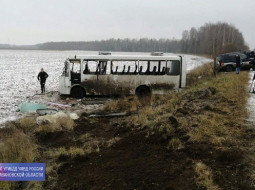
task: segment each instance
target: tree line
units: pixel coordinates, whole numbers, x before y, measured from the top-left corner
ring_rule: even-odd
[[[97,41],[86,41],[64,42],[49,42],[40,44],[25,46],[12,46],[4,44],[2,47],[0,43],[0,49],[25,49],[48,50],[76,50],[99,51],[113,51],[136,52],[160,52],[183,53],[201,54],[214,55],[227,52],[242,50],[248,50],[248,47],[245,43],[244,38],[242,34],[234,25],[222,22],[216,23],[207,23],[199,28],[195,28],[193,27],[189,30],[183,31],[181,39],[151,39],[147,38],[137,39],[112,39]]]
[[[220,53],[224,53],[229,52],[238,51],[240,50],[245,51],[249,49],[245,42],[243,35],[234,25],[223,22],[216,23],[207,23],[203,26],[197,29],[193,27],[189,30],[185,30],[182,34],[181,47],[181,52],[185,53],[202,54],[216,55]]]
[[[156,40],[158,39],[141,38],[143,39],[111,39],[98,41],[76,42],[51,42],[40,44],[37,45],[39,49],[46,50],[50,49],[53,50],[82,50],[103,51],[113,51],[136,52],[153,52],[157,51],[164,52],[180,52],[181,48],[180,40],[170,39],[162,39]]]

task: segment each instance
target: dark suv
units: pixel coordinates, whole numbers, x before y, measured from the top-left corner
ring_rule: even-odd
[[[228,53],[219,55],[216,59],[216,63],[218,70],[225,70],[226,72],[230,72],[234,70],[235,70],[236,66],[236,55],[239,55],[241,57],[242,63],[241,69],[248,69],[253,68],[251,69],[255,70],[255,67],[254,58],[251,57],[246,55],[246,54],[238,52],[234,52],[232,53]]]

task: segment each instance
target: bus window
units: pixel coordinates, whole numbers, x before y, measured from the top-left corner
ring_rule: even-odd
[[[83,70],[83,74],[96,74],[98,67],[98,62],[96,61],[85,61],[85,64],[83,64],[84,66]]]
[[[79,84],[81,81],[81,64],[76,62],[72,63],[71,64],[71,83],[74,84]]]
[[[107,61],[106,65],[107,63],[106,68],[106,74],[111,74],[111,68],[110,67],[111,63],[112,62],[108,61]]]
[[[150,75],[165,75],[166,71],[165,73],[166,69],[166,61],[150,61]]]
[[[107,70],[107,61],[99,61],[98,71],[98,75],[99,74],[103,75],[106,74]]]
[[[134,74],[136,69],[136,61],[112,61],[112,65],[111,70],[113,75],[114,74],[125,75]]]
[[[167,67],[166,71],[167,75],[179,75],[180,73],[180,62],[178,61],[167,61]]]
[[[138,73],[141,74],[149,74],[149,66],[148,68],[149,61],[139,61]]]
[[[71,71],[74,73],[80,73],[81,69],[81,64],[77,63],[72,63],[72,67],[71,65],[72,69]]]
[[[63,71],[62,76],[68,77],[69,76],[70,66],[69,62],[67,61],[65,61]]]
[[[160,69],[159,74],[161,75],[165,75],[166,73],[166,61],[160,61]]]
[[[149,68],[150,66],[149,70],[149,74],[152,75],[157,75],[158,73],[159,61],[150,61]]]
[[[88,65],[88,61],[84,61],[83,66],[84,64],[83,74],[90,74],[90,70]]]
[[[166,66],[166,61],[149,61],[149,62],[142,62],[145,64],[142,64],[146,66],[147,63],[148,63],[148,66],[146,67],[146,71],[143,67],[143,70],[144,74],[149,75],[163,75],[165,74]]]

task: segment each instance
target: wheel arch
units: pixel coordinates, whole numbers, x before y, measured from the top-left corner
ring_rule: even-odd
[[[74,84],[76,85],[72,85],[70,89],[70,94],[71,96],[72,89],[75,88],[81,88],[83,90],[85,97],[86,95],[86,89],[82,86],[78,84]]]
[[[147,88],[151,95],[152,93],[152,87],[149,85],[143,84],[138,86],[137,86],[135,90],[135,94],[137,95],[140,89],[145,88]]]
[[[225,70],[228,71],[227,67],[228,68],[232,68],[232,72],[236,67],[232,64],[229,64],[225,65]]]

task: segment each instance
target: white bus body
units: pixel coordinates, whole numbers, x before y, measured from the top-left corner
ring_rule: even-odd
[[[82,98],[86,95],[120,95],[135,94],[140,95],[144,93],[147,94],[165,94],[177,89],[185,87],[186,83],[186,66],[184,57],[175,55],[171,56],[157,55],[144,55],[140,56],[136,55],[109,55],[101,54],[99,55],[94,55],[76,56],[72,58],[68,58],[65,62],[63,73],[60,77],[59,82],[59,90],[60,94],[71,95],[76,98]]]

